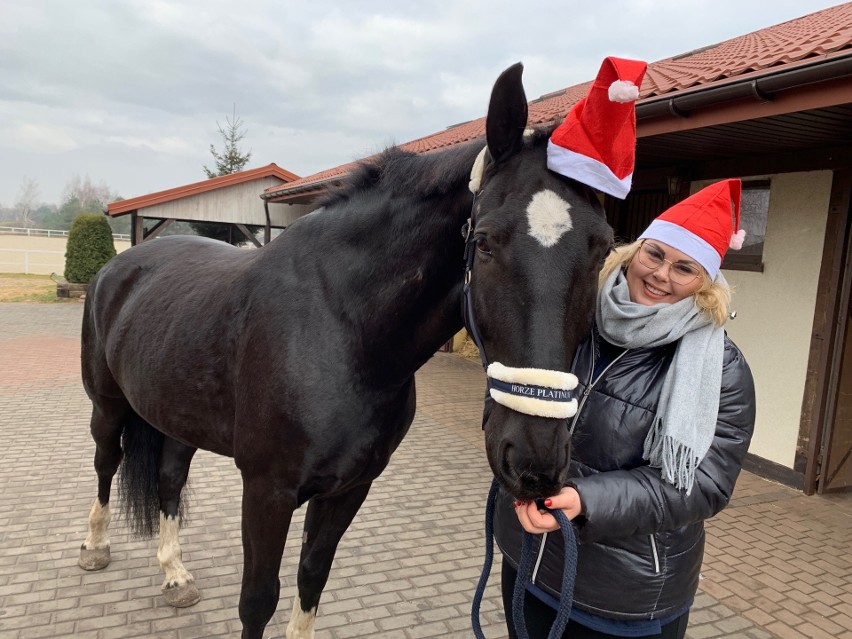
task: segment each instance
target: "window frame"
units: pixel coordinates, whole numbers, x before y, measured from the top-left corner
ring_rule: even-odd
[[[726,254],[724,259],[721,265],[721,269],[730,270],[756,272],[764,272],[764,266],[763,257],[765,245],[766,229],[764,227],[764,248],[762,248],[759,255],[749,254],[740,254],[735,250],[729,250]],[[750,190],[769,190],[771,200],[771,179],[767,179],[745,180],[742,181],[742,188],[743,192]],[[768,227],[769,206],[767,206],[767,225]]]

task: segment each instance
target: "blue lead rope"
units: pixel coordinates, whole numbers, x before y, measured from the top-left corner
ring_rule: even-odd
[[[561,509],[549,510],[560,525],[563,535],[564,565],[560,602],[556,617],[547,639],[557,639],[561,637],[569,620],[572,604],[577,565],[577,544],[573,526]],[[484,566],[477,586],[472,605],[471,616],[472,627],[476,639],[485,639],[480,623],[480,609],[486,586],[493,562],[493,520],[499,483],[495,479],[492,483],[486,503],[485,520],[485,529],[486,545]],[[524,531],[522,539],[521,556],[518,568],[518,575],[514,586],[512,602],[512,612],[518,639],[528,639],[523,603],[527,584],[531,582],[535,559],[534,546],[534,535]]]

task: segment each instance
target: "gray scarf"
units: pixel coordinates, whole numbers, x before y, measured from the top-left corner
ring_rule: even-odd
[[[713,323],[712,319],[695,304],[692,296],[673,304],[640,305],[630,300],[626,278],[620,268],[616,268],[599,290],[596,318],[598,330],[607,341],[623,348],[652,348],[678,341],[673,360],[664,380],[656,416],[645,441],[643,456],[651,466],[661,468],[662,478],[690,495],[697,467],[712,443],[718,415],[724,347],[724,330]]]

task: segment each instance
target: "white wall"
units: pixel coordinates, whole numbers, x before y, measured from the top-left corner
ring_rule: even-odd
[[[726,326],[729,335],[743,351],[755,377],[757,398],[757,421],[750,453],[793,469],[799,430],[806,374],[832,177],[831,171],[811,172],[752,177],[769,177],[771,181],[769,214],[767,224],[762,273],[725,270],[724,274],[734,289],[733,307],[738,316]],[[693,192],[707,183],[693,185]]]

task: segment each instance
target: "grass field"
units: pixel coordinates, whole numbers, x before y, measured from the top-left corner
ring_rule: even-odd
[[[69,302],[69,298],[58,298],[56,294],[56,283],[47,275],[30,275],[6,273],[0,273],[0,302],[33,302],[46,303]],[[71,300],[76,303],[76,299]]]

